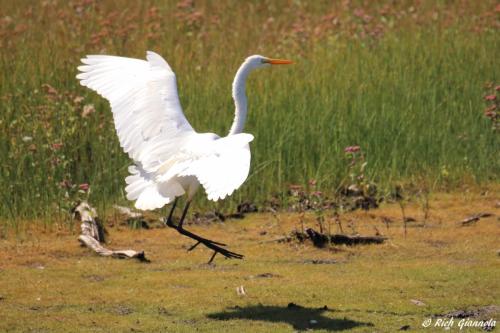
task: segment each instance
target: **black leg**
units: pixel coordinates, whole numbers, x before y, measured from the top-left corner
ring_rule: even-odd
[[[211,249],[214,250],[214,254],[211,258],[209,262],[210,263],[212,262],[216,254],[219,253],[228,258],[242,259],[243,255],[232,252],[219,246],[226,246],[226,244],[221,243],[207,239],[201,237],[188,231],[183,228],[183,224],[189,208],[190,202],[187,203],[183,211],[183,213],[178,225],[175,225],[172,221],[172,215],[176,205],[178,199],[176,199],[171,210],[166,222],[167,226],[175,229],[181,234],[191,238],[198,242],[188,249],[188,251],[193,250],[197,245],[202,244]]]
[[[190,204],[190,202],[187,202],[185,207],[183,211],[181,219],[176,227],[178,231],[183,230],[183,231],[192,234],[184,229],[183,228],[183,224],[189,208]],[[206,239],[208,241],[214,244],[220,245],[222,246],[226,246],[226,244]],[[187,250],[190,251],[196,247],[200,242],[199,240],[198,243],[197,243]]]
[[[175,198],[175,199],[172,206],[167,219],[166,218],[165,222],[168,226],[172,226],[173,225],[172,216],[173,218],[173,213],[175,209],[177,204],[178,198]]]
[[[183,223],[190,205],[190,201],[188,201],[185,206],[182,214],[181,220],[180,220],[177,228],[180,229],[182,229]]]
[[[217,253],[215,250],[212,256],[208,262],[208,264],[211,264],[215,257]]]

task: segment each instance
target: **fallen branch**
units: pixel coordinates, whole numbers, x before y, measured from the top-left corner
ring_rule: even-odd
[[[90,206],[87,202],[83,201],[73,210],[80,215],[81,222],[81,235],[77,238],[82,244],[93,250],[98,254],[102,256],[110,256],[116,258],[134,258],[140,261],[149,262],[149,261],[145,256],[144,251],[137,252],[133,250],[118,250],[116,251],[110,250],[102,246],[101,242],[104,242],[104,237],[105,233],[102,224],[98,222],[96,210]]]
[[[307,240],[311,240],[316,247],[322,248],[329,244],[342,245],[348,245],[373,244],[380,244],[384,242],[388,238],[381,236],[363,236],[357,235],[351,236],[340,234],[327,235],[318,232],[311,228],[308,228],[305,233],[297,231],[292,232],[290,236],[287,236],[272,240],[268,242],[289,242],[293,240],[298,241],[302,243]]]
[[[461,226],[468,226],[476,223],[481,218],[494,216],[490,213],[477,213],[479,214],[475,214],[459,222],[460,225],[461,223]]]
[[[358,235],[350,236],[342,234],[334,234],[329,236],[318,232],[311,228],[306,230],[307,237],[312,240],[314,245],[317,247],[323,247],[327,244],[330,243],[337,245],[347,245],[370,244],[380,244],[384,242],[387,238],[382,236],[362,236]]]
[[[139,219],[143,218],[143,214],[132,210],[130,208],[117,205],[112,206],[122,214],[127,216],[128,218],[135,219]]]
[[[263,241],[259,243],[277,242],[279,243],[295,241],[302,243],[307,240],[311,240],[316,247],[322,248],[329,244],[342,245],[376,244],[380,244],[387,240],[387,237],[381,236],[365,236],[355,235],[351,236],[340,234],[327,235],[318,232],[311,228],[308,228],[305,233],[297,231],[293,231],[290,235],[270,240]]]
[[[126,217],[126,221],[125,221],[120,224],[125,224],[132,228],[133,229],[150,229],[150,225],[148,223],[144,218],[143,214],[139,212],[134,211],[130,208],[117,205],[112,206],[122,215]]]

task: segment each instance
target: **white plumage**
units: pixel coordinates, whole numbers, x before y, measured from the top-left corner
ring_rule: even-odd
[[[271,64],[284,64],[292,62],[286,60],[272,59],[257,55],[248,57],[239,69],[233,83],[233,97],[235,101],[236,111],[235,119],[228,136],[222,138],[212,133],[197,133],[188,122],[182,110],[177,91],[176,76],[166,61],[158,54],[148,50],[146,60],[104,55],[90,55],[80,61],[84,64],[78,67],[80,72],[77,76],[81,84],[95,91],[109,101],[113,115],[116,130],[121,146],[134,162],[129,168],[130,175],[126,179],[127,199],[135,201],[136,208],[144,210],[156,209],[172,202],[177,197],[187,194],[189,203],[201,183],[209,199],[214,201],[225,198],[242,185],[248,176],[250,165],[250,154],[249,143],[254,139],[251,134],[241,133],[246,119],[247,105],[245,90],[246,78],[251,70]]]
[[[194,194],[198,182],[202,184],[210,200],[222,199],[241,186],[247,177],[250,164],[250,153],[248,144],[254,137],[249,134],[237,134],[222,138],[210,133],[199,134],[195,132],[183,114],[178,95],[175,75],[165,60],[155,52],[147,52],[147,61],[106,55],[91,55],[81,60],[85,65],[78,68],[81,72],[77,77],[83,85],[95,91],[109,101],[113,113],[116,130],[122,147],[137,164],[129,168],[131,176],[127,177],[127,198],[136,201],[136,207],[140,209],[153,209],[162,207],[187,192],[190,197]]]

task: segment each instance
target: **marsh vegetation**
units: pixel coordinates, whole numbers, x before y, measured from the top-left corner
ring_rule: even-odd
[[[428,189],[451,189],[461,185],[496,182],[500,169],[498,131],[492,129],[498,112],[493,106],[497,100],[499,77],[498,7],[494,1],[461,1],[454,3],[428,1],[387,4],[357,1],[333,2],[269,1],[257,2],[151,1],[131,2],[77,0],[29,2],[0,1],[0,92],[1,104],[0,127],[1,185],[0,215],[10,223],[19,218],[65,222],[68,209],[84,191],[101,211],[116,202],[124,203],[123,179],[131,162],[119,147],[107,101],[79,86],[75,76],[79,59],[87,54],[102,53],[143,58],[147,49],[163,54],[177,74],[180,98],[188,119],[198,131],[210,131],[223,135],[229,130],[234,109],[230,95],[230,84],[237,67],[246,56],[257,53],[293,59],[297,64],[287,68],[277,68],[252,77],[249,83],[249,122],[245,130],[253,134],[251,175],[244,186],[228,200],[215,206],[201,198],[197,204],[209,209],[233,209],[245,199],[260,203],[274,196],[284,201],[289,184],[306,185],[314,178],[320,191],[332,194],[351,180],[350,159],[345,157],[344,148],[360,145],[365,157],[364,174],[366,183],[375,183],[381,191],[389,192],[398,184],[415,184]]]

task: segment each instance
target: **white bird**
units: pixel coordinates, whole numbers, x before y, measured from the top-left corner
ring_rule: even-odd
[[[77,76],[81,84],[95,91],[109,101],[113,115],[116,130],[121,146],[134,162],[129,168],[130,175],[126,179],[127,199],[135,201],[135,207],[142,210],[156,209],[173,202],[166,224],[180,233],[198,241],[190,250],[201,243],[214,251],[211,261],[218,252],[228,258],[243,258],[243,256],[223,248],[224,244],[200,237],[184,229],[183,223],[191,201],[201,183],[209,199],[215,201],[223,199],[241,186],[248,176],[250,165],[250,153],[249,144],[253,139],[252,134],[242,133],[247,114],[247,101],[245,89],[246,80],[250,72],[254,69],[275,64],[291,64],[289,60],[273,59],[258,55],[249,56],[238,69],[232,85],[232,94],[235,104],[235,117],[228,135],[222,138],[212,133],[197,133],[188,122],[182,110],[177,91],[176,76],[166,61],[158,54],[148,50],[146,60],[104,55],[89,55],[81,60],[83,64],[77,68],[81,72]],[[178,196],[187,195],[186,204],[179,222],[176,226],[172,220]]]

